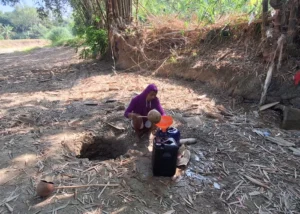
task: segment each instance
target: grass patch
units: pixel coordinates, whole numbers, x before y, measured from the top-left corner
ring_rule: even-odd
[[[83,45],[85,41],[84,39],[75,37],[76,38],[63,39],[56,42],[52,43],[52,46],[68,46],[72,47],[77,48]]]
[[[57,46],[59,44],[63,43],[63,42],[73,38],[73,36],[71,32],[66,28],[62,27],[56,27],[52,29],[50,30],[52,31],[48,32],[47,36],[47,39],[51,40],[52,44],[52,45]]]
[[[28,47],[30,48],[26,48],[20,51],[15,51],[17,52],[30,53],[36,50],[38,50],[42,48],[43,47]],[[46,47],[48,46],[43,46]]]

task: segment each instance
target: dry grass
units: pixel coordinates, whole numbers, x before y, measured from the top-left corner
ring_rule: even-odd
[[[180,30],[184,31],[187,30],[200,30],[204,28],[209,29],[221,28],[227,25],[233,26],[243,24],[248,24],[250,18],[248,14],[240,13],[232,13],[222,16],[218,17],[215,22],[216,23],[210,24],[208,24],[204,22],[198,21],[197,18],[192,16],[191,20],[187,21],[179,18],[178,14],[168,15],[162,15],[156,16],[152,15],[147,17],[148,22],[144,25],[149,25],[154,29],[172,29],[173,31]]]
[[[171,55],[176,51],[179,55],[186,52],[189,53],[196,46],[202,45],[199,40],[205,41],[205,47],[201,47],[201,49],[209,48],[212,40],[217,39],[214,37],[220,37],[220,31],[226,28],[230,29],[230,38],[239,38],[245,34],[245,30],[253,33],[252,29],[254,25],[248,25],[249,18],[247,14],[230,14],[219,18],[215,24],[207,25],[201,22],[200,23],[195,20],[188,23],[178,17],[178,13],[173,15],[166,15],[156,16],[152,15],[147,17],[148,21],[146,24],[140,26],[138,34],[142,33],[142,38],[139,45],[135,45],[140,48],[140,52],[143,55],[150,55],[143,60],[150,62],[152,60],[157,60],[162,61],[157,64],[156,69]],[[207,39],[207,34],[216,29],[216,35],[211,38]],[[156,59],[151,58],[151,55],[155,56],[156,56]],[[130,38],[135,42],[139,40]],[[131,28],[135,31],[136,27]],[[150,25],[150,28],[146,27]],[[134,34],[129,36],[135,36]]]
[[[191,22],[187,24],[184,20],[179,19],[176,15],[162,15],[160,16],[149,16],[147,19],[151,26],[155,29],[164,29],[162,28],[172,29],[173,31],[180,30],[189,30],[197,28],[199,25],[195,23]]]
[[[48,40],[42,39],[23,39],[19,40],[0,40],[0,53],[7,53],[17,51],[22,51],[34,48],[47,46],[51,44],[52,43]]]

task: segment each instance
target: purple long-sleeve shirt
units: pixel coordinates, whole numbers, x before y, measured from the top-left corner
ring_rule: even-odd
[[[138,114],[142,116],[147,116],[149,111],[153,109],[155,109],[161,113],[161,115],[165,115],[165,113],[162,107],[158,98],[157,97],[152,100],[149,102],[146,101],[147,96],[151,91],[155,91],[157,92],[158,90],[155,84],[151,84],[147,86],[147,87],[143,92],[132,99],[129,105],[124,114],[124,116],[128,118],[128,114],[130,113],[134,113]]]

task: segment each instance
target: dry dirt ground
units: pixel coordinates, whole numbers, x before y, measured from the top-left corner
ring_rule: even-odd
[[[0,40],[0,54],[3,53],[11,53],[16,51],[20,51],[29,50],[34,48],[38,48],[46,46],[51,44],[51,42],[50,40],[42,39],[21,39],[19,40]]]
[[[59,47],[34,50],[29,53],[13,53],[0,55],[0,181],[0,213],[126,213],[130,214],[141,213],[147,214],[196,213],[210,214],[237,213],[300,213],[299,156],[294,155],[289,146],[281,146],[258,134],[265,131],[276,139],[284,139],[300,147],[299,131],[286,131],[278,128],[278,113],[268,110],[258,115],[256,105],[238,105],[224,93],[202,83],[171,79],[158,78],[141,73],[126,73],[121,71],[114,76],[109,62],[80,61],[72,48]],[[124,109],[134,95],[142,91],[149,83],[157,83],[159,90],[159,97],[168,114],[172,115],[175,121],[174,126],[180,129],[183,138],[193,137],[198,139],[197,143],[187,147],[191,152],[191,159],[186,173],[178,172],[177,179],[153,177],[151,173],[151,141],[145,136],[139,143],[133,134],[128,120],[123,117]],[[57,189],[49,198],[41,198],[36,195],[35,187],[41,179],[54,182],[55,186],[65,185],[104,184],[104,187],[92,187],[76,189]],[[86,154],[93,154],[94,160],[88,160]],[[103,151],[108,151],[110,157],[118,157],[110,160]],[[97,145],[90,144],[97,139]],[[118,184],[115,188],[110,184]],[[95,156],[94,151],[100,154]]]

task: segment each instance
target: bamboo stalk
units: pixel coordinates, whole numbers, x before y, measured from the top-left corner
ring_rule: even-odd
[[[125,22],[127,20],[129,8],[129,1],[127,0],[125,2],[125,17],[124,15]]]
[[[78,8],[78,4],[74,3],[73,8],[74,6],[75,10],[79,12],[81,21],[84,23],[85,23],[85,17],[83,12],[80,8],[79,6]]]
[[[124,14],[123,19],[126,19],[127,15],[127,10],[128,4],[127,0],[125,1],[124,2]]]
[[[262,37],[263,39],[266,38],[266,30],[267,20],[268,4],[268,0],[263,0],[262,5],[263,5],[262,16]]]
[[[123,19],[126,17],[127,9],[127,0],[123,0],[124,5],[123,12],[124,10]]]
[[[129,22],[130,18],[131,14],[130,15],[131,7],[131,0],[128,0],[128,7],[127,18]]]
[[[117,19],[120,15],[119,8],[119,4],[118,0],[115,0],[115,14],[116,12],[115,16]]]
[[[108,0],[107,5],[107,15],[108,29],[110,32],[110,26],[112,23],[113,15],[112,4],[112,0]],[[111,35],[110,34],[109,39],[111,39]]]
[[[279,43],[281,44],[277,44],[280,45],[279,50],[280,48],[279,54],[277,66],[277,70],[279,70],[281,68],[281,64],[283,56],[283,42]]]
[[[113,19],[115,20],[117,16],[117,0],[112,0],[112,7]]]
[[[138,12],[139,2],[140,1],[136,0],[136,25],[138,25]]]
[[[105,187],[103,186],[110,187],[116,187],[120,185],[118,184],[87,184],[89,185],[85,185],[69,186],[61,186],[53,188],[55,189],[70,189],[77,188],[92,187]]]
[[[275,67],[275,61],[276,55],[278,50],[283,44],[285,37],[283,33],[278,40],[277,43],[278,44],[272,59],[270,67],[269,67],[265,81],[265,82],[259,105],[263,105],[266,99],[267,92],[270,84],[271,82],[273,71]]]
[[[118,0],[117,0],[118,4],[118,8],[119,16],[118,17],[122,16],[122,5],[120,1]]]
[[[99,13],[100,11],[100,16],[101,16],[104,22],[104,24],[105,26],[107,22],[105,16],[105,15],[102,8],[100,3],[99,0],[96,0],[96,2],[98,7]]]
[[[116,0],[118,7],[118,17],[115,18],[120,18],[122,15],[122,1],[118,0]]]
[[[122,12],[121,17],[123,18],[125,14],[124,12],[124,8],[125,6],[124,1],[121,1],[121,6],[122,4],[121,9]]]
[[[130,9],[129,14],[129,18],[128,16],[129,20],[128,19],[129,23],[131,22],[132,12],[132,0],[129,0],[130,4],[129,2],[130,6],[129,4],[129,11]]]
[[[126,0],[126,11],[125,20],[127,21],[129,16],[129,12],[130,8],[129,10],[130,5],[130,1],[128,0]]]
[[[274,21],[274,27],[276,35],[279,35],[280,34],[281,22],[281,18],[282,12],[280,10],[276,10],[276,13]]]
[[[296,6],[297,4],[297,0],[294,0],[294,4],[290,4],[292,5],[290,8],[290,12],[288,28],[288,42],[291,43],[293,42],[297,34],[297,13],[298,7]]]

